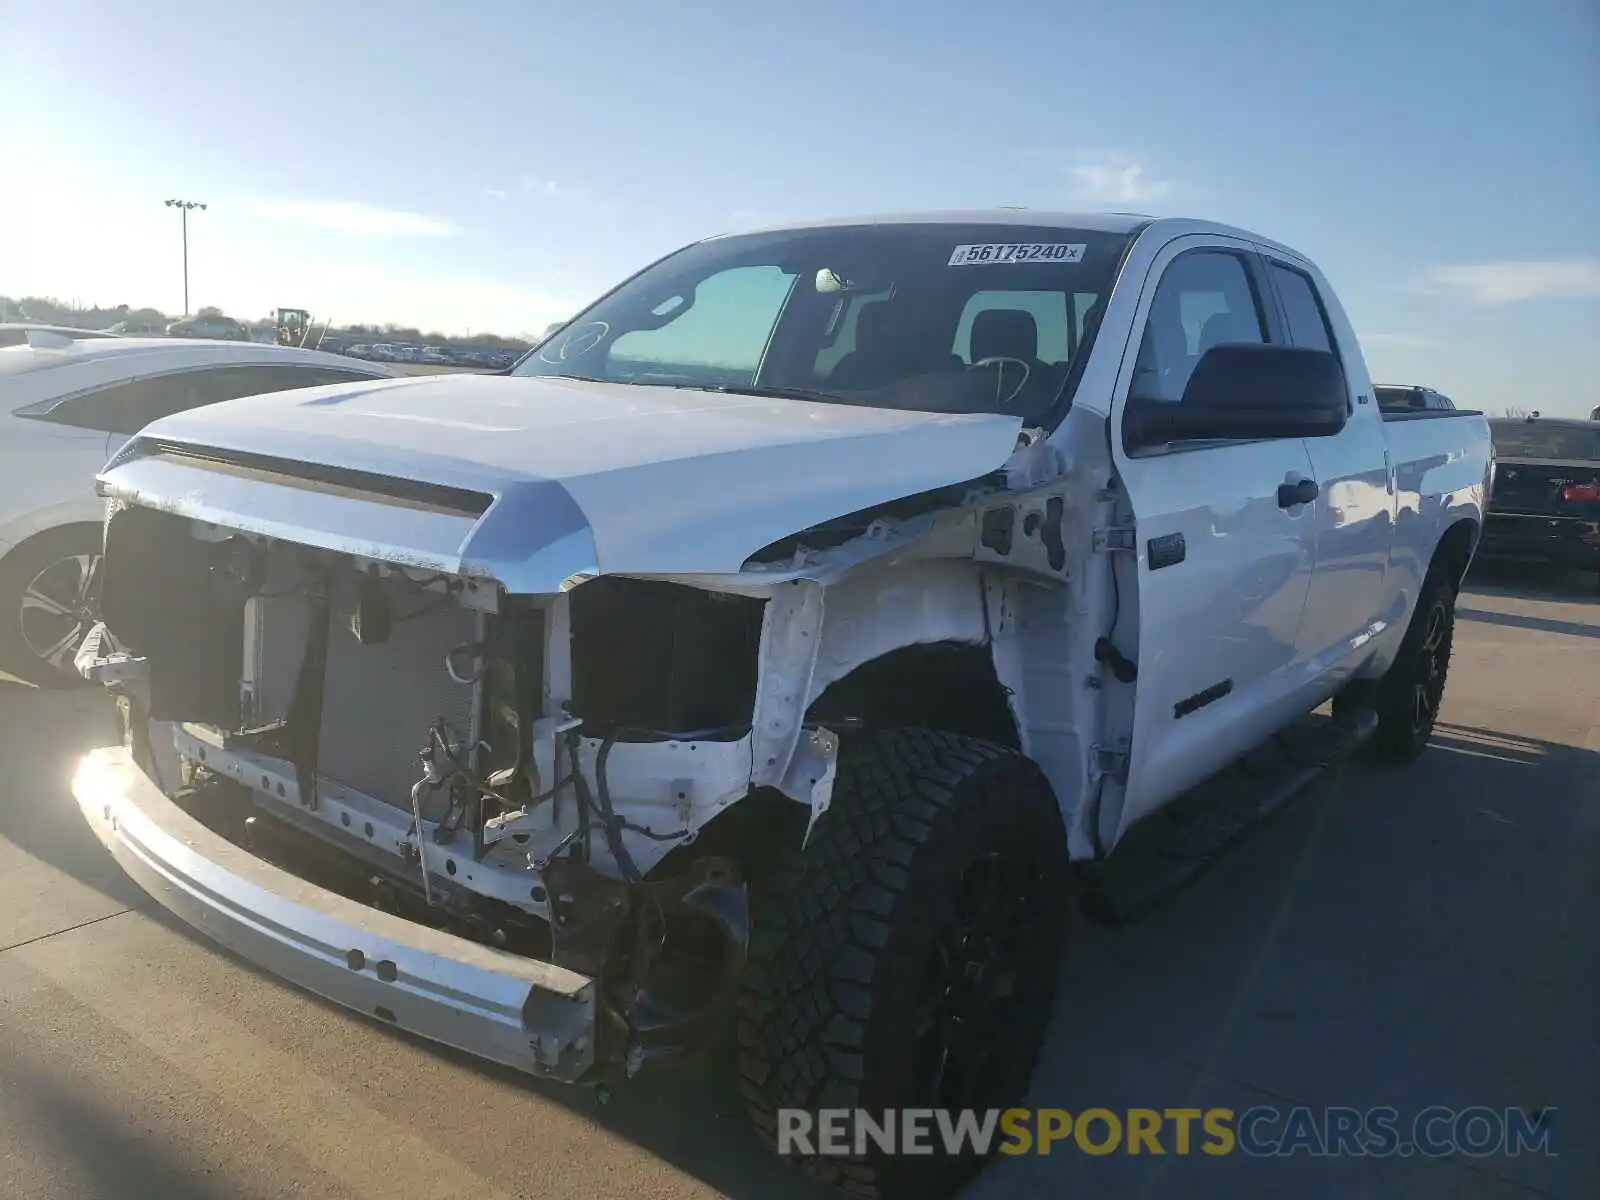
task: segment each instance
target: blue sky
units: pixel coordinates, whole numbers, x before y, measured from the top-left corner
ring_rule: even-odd
[[[191,219],[191,300],[251,316],[288,304],[340,320],[390,320],[449,330],[537,331],[656,255],[705,234],[777,220],[848,212],[1000,205],[1186,213],[1231,221],[1293,245],[1316,259],[1338,287],[1380,379],[1430,383],[1475,406],[1580,413],[1600,402],[1600,8],[1591,0],[1346,0],[1338,4],[1015,0],[1005,7],[923,0],[554,5],[527,0],[310,4],[74,3],[68,13],[22,0],[0,0],[0,291],[182,308],[177,219],[160,201],[178,195],[212,205]]]

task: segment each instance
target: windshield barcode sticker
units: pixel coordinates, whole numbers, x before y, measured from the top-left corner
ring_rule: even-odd
[[[956,266],[1016,263],[1076,263],[1082,261],[1086,248],[1086,244],[1046,243],[1027,243],[1023,244],[985,244],[961,245],[954,248],[947,265]]]

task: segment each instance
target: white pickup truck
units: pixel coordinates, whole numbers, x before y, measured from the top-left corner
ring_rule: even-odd
[[[1243,231],[1200,221],[1009,212],[857,219],[706,239],[647,267],[551,334],[505,376],[452,376],[329,386],[230,401],[159,420],[122,449],[99,477],[108,505],[101,618],[78,668],[118,693],[126,744],[90,754],[74,780],[82,814],[131,875],[166,907],[246,958],[341,1004],[479,1055],[561,1081],[606,1080],[732,1029],[754,1124],[776,1141],[780,1109],[1002,1108],[1023,1095],[1050,1012],[1074,890],[1153,820],[1332,699],[1322,743],[1406,762],[1428,742],[1445,683],[1456,589],[1479,540],[1492,451],[1480,414],[1437,410],[1383,418],[1351,325],[1318,268],[1294,251]],[[893,1157],[871,1142],[854,1158],[794,1157],[860,1195],[935,1195],[976,1166],[968,1159]],[[1250,776],[1263,798],[1303,775],[1304,761]]]

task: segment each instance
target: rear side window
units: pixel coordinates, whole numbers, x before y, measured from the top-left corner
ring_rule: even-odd
[[[1284,309],[1291,343],[1299,347],[1338,352],[1324,308],[1311,279],[1301,271],[1273,262],[1271,266],[1272,277]]]
[[[197,369],[109,386],[61,401],[51,406],[34,406],[17,414],[75,427],[132,435],[157,419],[213,403],[251,395],[346,382],[367,381],[382,377],[363,372],[318,366],[264,365]]]
[[[1429,407],[1425,391],[1419,388],[1390,385],[1380,385],[1373,388],[1381,413],[1400,413],[1418,411]]]

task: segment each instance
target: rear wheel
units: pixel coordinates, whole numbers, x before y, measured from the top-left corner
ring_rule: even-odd
[[[1350,704],[1369,704],[1378,715],[1378,727],[1371,744],[1374,756],[1385,763],[1404,764],[1415,760],[1424,750],[1433,733],[1443,697],[1453,645],[1456,588],[1450,576],[1435,566],[1426,577],[1413,617],[1392,665],[1383,677],[1354,686],[1335,701],[1335,715]]]
[[[930,731],[897,729],[846,742],[831,807],[819,820],[804,853],[771,881],[759,898],[739,1012],[740,1069],[750,1115],[762,1138],[800,1170],[861,1197],[946,1196],[983,1165],[979,1154],[888,1155],[868,1139],[849,1157],[827,1155],[816,1122],[821,1109],[860,1109],[882,1122],[886,1109],[1005,1109],[1023,1099],[1049,1020],[1070,908],[1066,839],[1053,793],[1032,761],[992,743]],[[784,1144],[780,1110],[807,1113],[812,1147]],[[853,1122],[841,1130],[847,1147],[858,1146]],[[940,1146],[936,1124],[928,1140]]]
[[[73,668],[73,656],[94,622],[95,593],[102,547],[99,527],[84,525],[50,530],[17,546],[0,563],[0,667],[21,679],[42,686],[68,686],[81,682]]]

